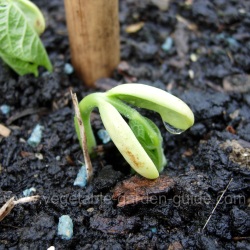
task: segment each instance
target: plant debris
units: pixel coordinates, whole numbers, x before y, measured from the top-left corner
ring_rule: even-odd
[[[139,31],[139,30],[143,28],[144,24],[144,22],[137,22],[139,23],[132,24],[126,27],[126,32],[129,33],[135,33]]]
[[[37,195],[38,196],[33,196],[22,198],[19,199],[15,201],[15,197],[10,198],[0,209],[0,221],[2,221],[12,210],[17,204],[29,203],[30,202],[36,201],[41,197]]]
[[[87,182],[89,183],[91,180],[93,176],[93,170],[92,165],[88,151],[87,147],[86,136],[83,124],[80,113],[79,109],[78,102],[76,94],[75,94],[71,92],[71,95],[74,107],[76,119],[77,120],[80,132],[81,141],[82,149],[84,157],[86,169],[87,175]]]
[[[10,135],[11,131],[10,129],[2,124],[0,124],[0,135],[4,137],[8,137]]]
[[[226,149],[230,147],[232,149],[229,156],[229,159],[234,162],[238,164],[242,167],[246,167],[250,169],[250,143],[242,140],[228,140],[220,145],[224,149]]]
[[[149,202],[154,199],[157,199],[157,195],[163,194],[166,195],[172,190],[175,184],[174,180],[167,176],[161,176],[155,180],[149,180],[138,176],[134,176],[129,179],[117,184],[113,191],[113,195],[112,198],[118,200],[117,206],[120,207],[138,203],[143,201],[147,201]]]

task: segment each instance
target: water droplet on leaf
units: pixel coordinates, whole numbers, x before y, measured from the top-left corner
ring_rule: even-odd
[[[163,122],[163,123],[165,127],[168,131],[169,132],[173,134],[180,134],[185,131],[186,130],[184,130],[177,128],[176,128],[164,121]]]

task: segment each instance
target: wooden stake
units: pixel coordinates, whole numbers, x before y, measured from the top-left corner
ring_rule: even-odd
[[[67,24],[69,36],[72,63],[76,71],[87,86],[94,87],[94,83],[97,79],[110,76],[112,72],[118,64],[120,59],[119,21],[118,16],[118,0],[64,0],[66,13]]]

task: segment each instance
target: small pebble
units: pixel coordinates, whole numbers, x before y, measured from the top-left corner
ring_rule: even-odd
[[[56,160],[59,161],[61,160],[61,157],[60,156],[56,156]]]
[[[47,250],[55,250],[55,247],[54,246],[50,246]]]
[[[65,63],[64,68],[64,73],[68,75],[72,74],[74,71],[74,70],[73,66],[69,63]]]
[[[197,55],[193,53],[190,55],[190,58],[192,62],[196,62],[198,59]]]
[[[108,143],[111,139],[108,133],[105,129],[100,129],[97,133],[98,137],[101,139],[103,144],[104,144]]]
[[[216,39],[220,40],[224,40],[226,37],[224,33],[218,33],[220,34],[216,35]]]
[[[84,164],[80,169],[75,180],[73,185],[75,186],[84,187],[86,186],[87,182],[87,174],[86,167]]]
[[[21,143],[26,143],[26,140],[24,138],[20,138],[19,141]]]
[[[8,115],[10,111],[10,106],[4,104],[0,106],[0,109],[3,115]]]
[[[241,14],[246,14],[247,11],[245,9],[241,8],[237,10],[239,11],[238,12]]]
[[[166,11],[168,9],[170,2],[170,0],[151,0],[152,4],[153,4],[158,7],[161,11]]]
[[[59,219],[58,229],[58,233],[57,233],[62,239],[69,240],[72,238],[73,234],[73,224],[72,219],[68,216],[70,215],[62,215]]]
[[[87,212],[92,213],[94,210],[94,208],[90,207],[92,208],[88,208],[87,211]]]
[[[10,135],[11,131],[9,128],[1,124],[0,125],[0,135],[4,137],[8,137]]]
[[[40,153],[35,153],[35,157],[40,160],[43,160],[43,155]]]
[[[35,147],[39,145],[41,141],[42,137],[42,132],[43,128],[42,126],[38,124],[37,126],[36,124],[36,126],[32,132],[30,137],[29,138],[27,142],[30,146]]]
[[[167,52],[168,51],[172,48],[173,43],[173,39],[171,37],[167,37],[165,41],[162,45],[161,48],[165,51]]]
[[[26,189],[23,191],[23,195],[26,197],[31,196],[31,194],[36,192],[36,189],[34,187],[30,187],[32,188]]]
[[[234,39],[235,38],[229,37],[226,39],[229,45],[229,46],[237,48],[241,45]]]
[[[194,71],[193,70],[189,70],[188,73],[189,73],[189,77],[192,79],[194,79]]]

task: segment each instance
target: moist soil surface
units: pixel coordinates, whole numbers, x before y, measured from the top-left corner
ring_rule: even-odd
[[[1,123],[12,131],[9,137],[0,137],[0,207],[11,197],[21,198],[25,189],[33,187],[36,191],[32,194],[41,196],[37,202],[16,205],[10,214],[0,222],[0,249],[46,249],[53,245],[57,249],[199,249],[250,249],[250,213],[249,209],[250,197],[250,74],[250,2],[246,0],[215,0],[171,1],[167,10],[158,5],[167,1],[120,0],[121,50],[121,63],[110,79],[99,80],[96,84],[96,89],[87,89],[75,73],[65,72],[65,64],[70,62],[70,54],[63,2],[58,0],[44,1],[35,1],[47,19],[47,29],[41,38],[51,59],[55,70],[50,74],[41,68],[38,79],[31,75],[19,76],[2,63],[0,69],[0,105],[10,105],[10,111],[7,115],[0,112]],[[164,140],[164,150],[168,163],[158,180],[153,182],[131,174],[129,167],[112,142],[99,147],[98,156],[93,160],[94,174],[93,182],[84,188],[72,185],[83,161],[82,153],[74,130],[73,119],[74,114],[69,89],[73,89],[79,99],[95,91],[105,91],[113,86],[128,82],[138,82],[154,86],[168,91],[185,101],[194,111],[196,125],[181,135],[170,135],[165,129],[158,115],[151,112],[141,111],[159,126]],[[62,239],[57,234],[57,226],[61,215],[69,215],[73,222],[73,237],[69,240]],[[37,123],[43,126],[42,139],[38,146],[32,147],[26,142]],[[93,129],[96,135],[98,130],[104,128],[96,109],[92,118]],[[141,29],[133,32],[126,27],[143,22]],[[209,220],[207,220],[218,202],[217,206]],[[102,145],[102,140],[98,139],[98,145]]]

